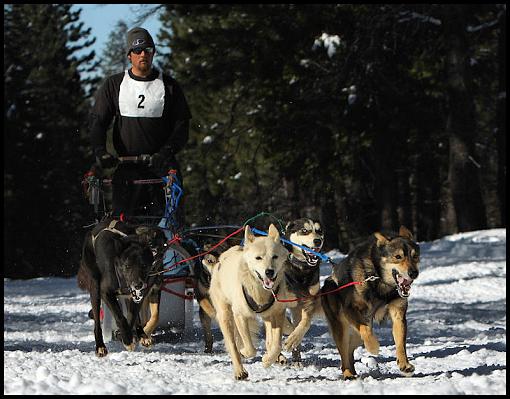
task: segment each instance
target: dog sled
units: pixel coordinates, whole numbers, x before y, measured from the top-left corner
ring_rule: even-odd
[[[164,232],[169,242],[163,260],[164,271],[161,271],[163,279],[159,309],[159,320],[156,328],[155,335],[166,335],[173,337],[182,335],[193,329],[193,273],[195,260],[189,252],[178,240],[176,213],[183,191],[175,171],[169,171],[169,175],[158,179],[132,180],[131,184],[160,184],[165,197],[165,207],[163,216],[130,216],[128,222],[143,225],[159,226]],[[83,181],[84,190],[90,204],[94,206],[97,223],[101,212],[103,218],[108,216],[109,212],[107,208],[108,197],[111,193],[112,180],[96,176],[93,172],[87,172]],[[117,325],[109,308],[102,303],[100,313],[104,342],[116,339]],[[147,163],[150,157],[143,155],[139,156],[120,157],[119,162],[140,163]],[[141,325],[145,324],[150,317],[148,306],[140,312]],[[127,311],[127,299],[117,298],[118,302],[125,315]],[[196,248],[196,243],[188,242],[188,248]]]
[[[216,247],[232,237],[242,231],[249,221],[265,214],[270,215],[263,212],[249,219],[241,226],[226,225],[207,227],[197,227],[184,230],[179,227],[176,213],[183,191],[175,171],[167,176],[158,179],[138,180],[133,180],[132,184],[161,184],[163,189],[165,198],[165,207],[163,216],[154,217],[144,216],[131,216],[130,219],[142,219],[144,224],[160,227],[165,233],[168,245],[163,262],[163,282],[159,310],[159,320],[155,332],[155,336],[167,334],[171,337],[183,334],[193,329],[193,321],[194,311],[193,300],[195,296],[194,288],[196,281],[195,270],[201,270],[201,257]],[[89,172],[84,178],[84,187],[90,202],[94,207],[95,213],[99,215],[101,202],[106,214],[106,206],[107,188],[111,187],[111,179],[102,179]],[[108,307],[102,305],[100,311],[101,326],[103,331],[103,337],[105,341],[116,339],[117,326]],[[204,252],[204,241],[199,246],[193,236],[223,237],[204,233],[212,230],[217,231],[236,229],[206,252]],[[145,156],[119,157],[120,162],[146,162],[149,157]],[[324,255],[314,252],[308,247],[304,247],[286,240],[282,239],[285,243],[300,247],[304,250],[329,261]],[[149,320],[148,309],[143,308],[139,318],[142,326]],[[123,299],[117,298],[125,315],[127,312],[127,306]],[[267,236],[267,233],[251,227],[254,233]]]

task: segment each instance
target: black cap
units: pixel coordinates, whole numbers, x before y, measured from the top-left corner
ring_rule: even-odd
[[[155,47],[154,42],[151,36],[147,30],[140,27],[136,27],[132,29],[127,33],[127,54],[129,54],[132,49],[139,47]]]

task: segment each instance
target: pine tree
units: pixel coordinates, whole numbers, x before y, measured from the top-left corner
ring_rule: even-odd
[[[101,70],[103,78],[107,77],[113,74],[121,72],[127,69],[129,61],[126,55],[126,39],[128,30],[128,26],[125,21],[119,19],[114,28],[110,33],[107,43],[103,51],[101,65]]]
[[[446,63],[453,42],[445,29],[469,30],[468,23],[493,26],[494,5],[459,6],[466,14],[461,27],[455,24],[455,13],[445,12],[446,5],[352,5],[338,4],[302,5],[282,4],[210,5],[169,5],[163,16],[162,42],[172,50],[167,63],[184,87],[192,106],[193,122],[190,145],[185,151],[185,179],[191,182],[188,193],[194,215],[188,219],[200,223],[211,219],[224,221],[241,220],[261,210],[278,211],[285,220],[299,216],[321,216],[331,245],[347,249],[355,240],[379,229],[396,229],[403,223],[415,231],[419,240],[429,240],[471,224],[457,220],[457,216],[473,213],[456,200],[461,209],[454,209],[450,191],[461,192],[448,177],[452,131],[447,129],[447,118],[455,107],[469,113],[470,122],[461,139],[471,148],[486,132],[483,121],[496,121],[496,112],[479,105],[483,112],[474,112],[473,104],[494,103],[500,88],[481,79],[477,86],[469,76],[473,66],[468,64],[463,79],[471,86],[460,101],[452,103],[452,81],[444,78],[456,71]],[[468,42],[456,55],[467,60],[474,49],[485,51],[493,66],[480,69],[490,76],[496,74],[496,42],[467,34]],[[455,178],[459,183],[478,173],[465,167]],[[496,152],[485,148],[478,142],[477,151],[487,155]],[[480,187],[475,178],[472,197],[479,197]],[[487,206],[478,200],[478,215],[483,215]],[[498,126],[504,124],[504,114],[499,106]],[[487,162],[485,176],[495,169]]]
[[[4,113],[4,146],[5,150],[4,193],[6,267],[5,272],[7,277],[23,277],[55,274],[72,275],[77,269],[87,207],[81,191],[81,176],[89,165],[85,164],[86,147],[83,138],[87,124],[88,98],[83,86],[95,83],[94,78],[81,80],[80,73],[95,68],[93,51],[78,57],[77,52],[90,46],[96,39],[89,40],[90,29],[84,30],[79,18],[81,10],[71,11],[71,5],[43,5],[11,4],[4,7],[4,80],[5,84]]]

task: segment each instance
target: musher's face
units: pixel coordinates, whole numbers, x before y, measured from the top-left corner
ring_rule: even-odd
[[[147,47],[143,48],[135,48],[129,53],[128,57],[131,62],[132,66],[132,71],[135,75],[145,77],[149,75],[151,71],[153,58],[155,51],[154,47]]]

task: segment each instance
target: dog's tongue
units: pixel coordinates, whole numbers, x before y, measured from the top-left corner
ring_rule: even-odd
[[[274,285],[274,281],[266,277],[266,278],[263,279],[263,286],[268,289],[272,289]]]
[[[405,277],[399,275],[397,278],[398,284],[408,287],[409,289],[412,283],[414,281],[410,279],[406,279]]]
[[[412,279],[406,279],[405,277],[398,275],[400,276],[397,276],[398,289],[400,296],[407,297],[409,296],[409,292],[411,288],[411,285],[413,281]]]

